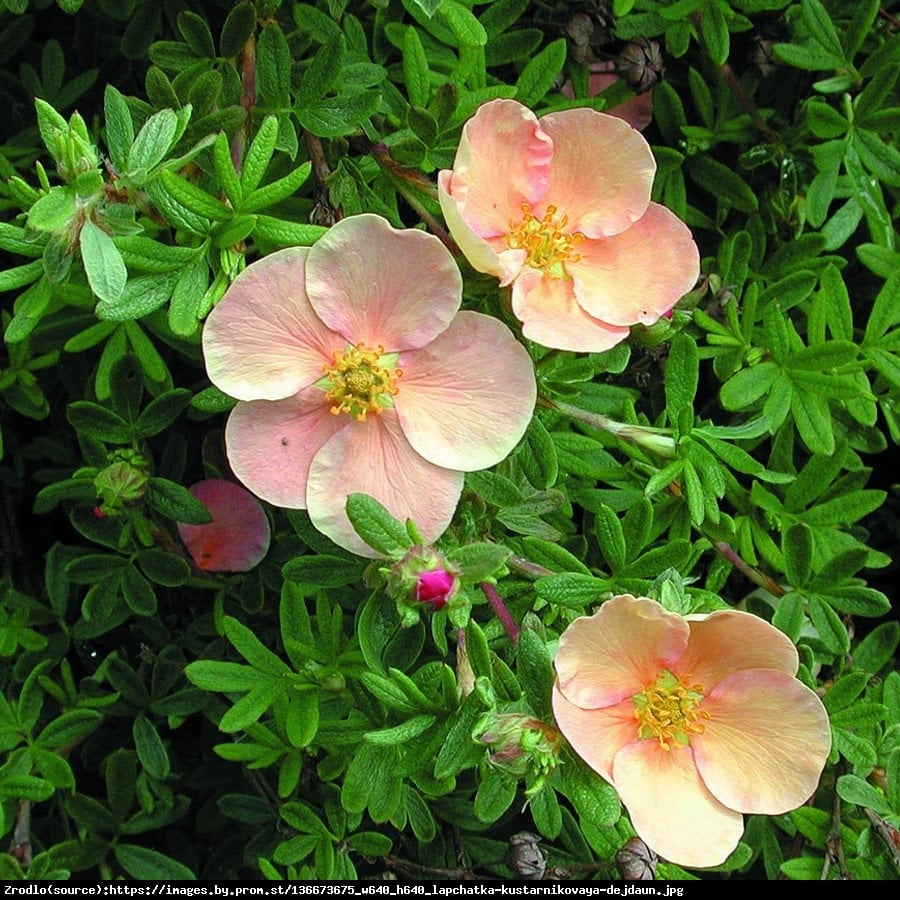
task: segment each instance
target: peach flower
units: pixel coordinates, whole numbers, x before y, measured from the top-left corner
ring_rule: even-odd
[[[743,832],[742,813],[775,815],[802,805],[815,791],[831,746],[828,717],[818,696],[794,677],[799,666],[796,648],[784,634],[755,615],[733,610],[683,617],[668,612],[656,601],[622,594],[604,603],[594,616],[577,618],[562,634],[555,663],[558,678],[553,690],[553,709],[558,726],[582,760],[616,788],[638,834],[653,851],[672,862],[693,868],[720,865],[736,847]]]
[[[464,127],[453,169],[438,174],[439,199],[445,220],[460,249],[475,269],[498,277],[502,286],[512,285],[512,310],[523,324],[523,335],[545,346],[572,351],[605,351],[627,338],[631,324],[653,324],[693,287],[699,274],[699,252],[689,230],[670,210],[649,200],[656,165],[647,141],[624,120],[583,107],[537,117],[527,107],[513,100],[495,100],[482,105]]]
[[[308,509],[312,524],[342,547],[364,556],[378,555],[356,535],[344,510],[348,494],[359,491],[375,498],[400,520],[414,519],[426,541],[435,541],[450,523],[461,492],[464,472],[489,467],[503,459],[522,437],[535,407],[536,385],[531,358],[509,329],[495,318],[460,309],[461,276],[454,260],[437,238],[422,231],[393,229],[382,217],[368,214],[345,218],[333,226],[314,246],[283,249],[252,264],[239,275],[207,319],[202,337],[207,371],[214,385],[239,400],[226,425],[226,449],[234,474],[259,497],[280,507]]]
[[[261,504],[248,490],[232,482],[222,479],[206,479],[191,486],[190,493],[204,504],[212,517],[212,521],[202,525],[177,523],[179,535],[198,569],[211,572],[247,571],[256,566],[267,553],[270,543],[270,524]]]

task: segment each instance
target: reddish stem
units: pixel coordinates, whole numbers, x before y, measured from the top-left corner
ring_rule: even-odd
[[[503,626],[512,644],[516,644],[518,640],[520,631],[519,627],[514,620],[502,599],[494,586],[488,582],[482,582],[478,585],[487,599],[492,609]]]

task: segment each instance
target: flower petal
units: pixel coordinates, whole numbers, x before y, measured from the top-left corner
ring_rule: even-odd
[[[307,265],[307,288],[312,306],[324,323],[353,344],[361,341],[373,348],[380,345],[391,352],[424,346],[444,330],[458,310],[462,296],[461,274],[452,256],[435,236],[413,229],[396,230],[383,217],[363,213],[338,221],[310,250]]]
[[[348,417],[331,415],[322,389],[311,387],[293,397],[277,401],[255,401],[238,404],[228,418],[225,434],[228,459],[237,478],[256,495],[276,506],[287,508],[306,508],[307,481],[310,464],[315,454],[328,439],[352,422]]]
[[[552,693],[552,701],[554,716],[559,729],[579,756],[595,771],[609,782],[613,783],[612,772],[613,760],[621,748],[638,740],[637,725],[634,716],[634,707],[630,699],[602,709],[583,709],[569,702],[555,684]]]
[[[574,282],[574,291],[578,301],[588,314],[614,325],[653,324],[693,287],[699,275],[699,252],[688,228],[671,211],[654,202],[634,225],[611,237],[598,240],[585,240],[577,247],[580,258],[565,265]]]
[[[752,614],[736,610],[721,610],[709,615],[689,618],[690,636],[687,649],[678,663],[675,674],[700,685],[703,692],[710,692],[724,677],[748,669],[773,669],[791,676],[796,674],[799,662],[797,649],[787,636],[764,620]]]
[[[460,200],[450,194],[450,184],[453,176],[450,170],[442,170],[438,175],[438,197],[443,215],[451,235],[468,261],[477,271],[492,275],[500,279],[501,285],[508,285],[521,270],[526,258],[525,250],[504,249],[505,245],[501,238],[486,239],[476,234],[463,217]]]
[[[202,335],[203,350],[208,374],[214,384],[229,395],[240,400],[278,400],[292,395],[321,377],[323,364],[329,362],[333,349],[343,349],[345,341],[325,326],[315,313],[307,297],[305,272],[308,248],[288,248],[271,254],[253,263],[240,273],[207,318]]]
[[[507,456],[522,437],[533,413],[536,397],[536,383],[530,355],[501,321],[479,313],[463,310],[441,335],[426,347],[401,354],[398,364],[403,373],[394,403],[403,432],[416,451],[431,462],[444,468],[471,471],[492,466]]]
[[[546,347],[579,352],[601,352],[614,347],[629,336],[630,328],[609,325],[587,314],[575,299],[572,283],[569,279],[555,279],[543,276],[537,269],[526,269],[512,284],[512,310],[522,323],[524,336]]]
[[[482,237],[493,237],[508,233],[511,220],[521,220],[523,204],[535,205],[543,195],[546,187],[550,162],[554,152],[553,144],[542,130],[534,113],[518,101],[500,99],[483,104],[464,126],[450,179],[443,182],[446,193],[458,202],[461,217],[476,234]]]
[[[594,615],[575,619],[561,635],[555,662],[559,689],[568,701],[584,709],[607,707],[631,697],[656,680],[660,671],[665,668],[672,670],[687,645],[689,626],[681,617],[666,612],[661,605],[651,599],[622,595],[606,601]]]
[[[461,472],[435,466],[415,452],[403,434],[394,411],[389,409],[362,422],[350,421],[349,425],[331,438],[317,453],[310,468],[307,491],[308,509],[312,524],[339,545],[361,556],[376,558],[380,555],[362,541],[351,526],[345,510],[347,496],[353,492],[365,493],[376,499],[401,521],[411,518],[419,528],[426,543],[436,540],[448,526],[460,497],[464,476]]]
[[[599,238],[623,231],[643,216],[648,206],[656,165],[649,145],[642,135],[622,119],[587,108],[580,108],[553,113],[540,118],[540,126],[553,140],[553,158],[543,204],[533,210],[538,219],[543,215],[547,204],[552,204],[568,217],[568,230],[581,232],[590,238]]]
[[[230,481],[222,479],[207,479],[192,485],[189,492],[206,506],[212,517],[212,521],[204,525],[177,524],[179,536],[199,569],[212,572],[227,571],[248,571],[257,565],[267,553],[270,542],[270,524],[261,504],[248,490]]]
[[[800,806],[814,793],[831,747],[831,734],[827,714],[817,695],[786,672],[758,669],[739,672],[724,679],[704,700],[701,708],[711,715],[704,733],[690,736],[698,769],[709,790],[726,806],[746,813],[780,814]]]
[[[658,855],[678,865],[694,868],[704,868],[721,864],[737,846],[743,831],[742,814],[722,805],[708,790],[698,774],[690,747],[665,750],[652,738],[624,747],[616,756],[613,766],[614,784],[638,834]]]

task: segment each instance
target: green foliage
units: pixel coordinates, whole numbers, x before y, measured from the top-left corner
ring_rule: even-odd
[[[896,20],[877,0],[631,0],[578,4],[516,0],[279,0],[179,3],[150,0],[2,0],[3,117],[0,157],[0,329],[0,799],[5,847],[0,873],[6,879],[306,879],[523,877],[508,848],[529,832],[556,877],[621,877],[619,852],[634,832],[613,788],[566,748],[552,720],[553,658],[563,629],[617,593],[651,596],[683,615],[739,606],[770,621],[799,647],[799,678],[818,691],[832,722],[833,753],[810,803],[781,817],[748,816],[743,841],[721,868],[694,874],[654,859],[657,879],[896,879],[900,797],[900,688],[896,580],[900,517],[896,456],[900,438],[900,280],[895,225],[899,183]],[[231,478],[221,435],[234,402],[207,381],[201,337],[204,319],[248,263],[286,247],[310,247],[339,218],[364,212],[443,235],[435,173],[452,165],[464,122],[487,100],[512,97],[541,115],[580,106],[612,111],[638,84],[651,90],[653,120],[644,132],[659,163],[652,196],[688,223],[702,253],[702,280],[664,319],[604,354],[549,351],[522,338],[534,360],[542,400],[518,448],[494,469],[467,473],[460,507],[438,550],[460,585],[448,606],[400,618],[395,567],[422,548],[415,522],[400,522],[369,495],[350,494],[346,514],[378,560],[357,559],[315,531],[304,511],[265,507],[273,529],[268,556],[251,572],[211,573],[197,566],[180,540],[179,526],[207,523],[211,514],[188,488],[205,477]],[[512,321],[497,283],[463,265],[465,306]],[[615,59],[626,81],[588,97],[588,64]],[[644,69],[628,73],[626,51],[644,53]]]

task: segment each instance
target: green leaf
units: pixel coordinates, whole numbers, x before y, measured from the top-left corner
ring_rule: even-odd
[[[565,64],[567,49],[565,39],[561,38],[550,43],[527,63],[516,81],[516,100],[527,106],[534,106],[548,93]]]
[[[324,554],[296,556],[282,567],[282,577],[296,583],[321,587],[332,588],[360,582],[365,564],[361,559],[350,559]]]
[[[873,786],[855,774],[844,774],[837,779],[836,789],[839,796],[846,802],[855,804],[865,809],[869,809],[881,815],[887,815],[891,814],[891,809],[884,795]]]
[[[124,96],[114,87],[108,84],[105,89],[104,96],[104,114],[106,141],[112,163],[120,173],[128,172],[129,157],[134,138],[134,128],[130,110]]]
[[[133,878],[145,881],[169,881],[196,880],[196,876],[188,867],[164,854],[142,846],[120,842],[113,844],[113,852],[118,863]]]
[[[534,586],[536,595],[547,602],[568,608],[581,609],[590,604],[599,602],[610,589],[607,581],[591,576],[575,573],[562,573],[538,579]]]
[[[740,370],[725,382],[720,389],[720,401],[726,410],[735,411],[745,408],[770,391],[775,380],[779,373],[779,367],[774,363],[767,360],[754,366]]]
[[[791,396],[790,407],[797,429],[803,442],[812,453],[830,455],[835,451],[835,441],[831,415],[827,400],[808,391],[799,389],[796,384]]]
[[[402,745],[422,734],[438,720],[436,716],[423,714],[415,716],[396,726],[365,733],[365,740],[371,743],[386,745]]]
[[[148,172],[161,162],[169,151],[179,128],[178,115],[171,109],[162,109],[152,115],[144,124],[138,133],[128,155],[128,172]]]
[[[731,168],[707,155],[695,155],[687,158],[684,165],[688,173],[698,185],[715,197],[718,203],[725,201],[740,211],[746,213],[756,213],[759,204],[757,195],[747,182]]]
[[[810,619],[825,647],[832,652],[841,655],[849,653],[850,639],[846,628],[838,616],[830,606],[816,596],[808,596],[808,608]]]
[[[69,422],[76,430],[96,439],[110,443],[124,444],[131,440],[131,427],[119,414],[108,408],[89,401],[76,401],[69,404],[66,410],[66,417]]]
[[[500,544],[481,542],[461,546],[448,553],[448,558],[460,571],[462,575],[467,581],[476,582],[497,576],[513,552],[510,549]]]
[[[394,776],[398,759],[398,750],[392,745],[364,742],[358,748],[352,758],[346,772],[341,790],[341,804],[349,813],[361,813]]]
[[[700,24],[705,46],[714,63],[720,66],[724,64],[728,58],[730,45],[728,25],[722,9],[718,3],[704,2],[701,7]]]
[[[552,713],[550,699],[554,676],[550,653],[544,641],[533,628],[525,627],[520,633],[517,651],[516,669],[522,688],[531,707],[539,717],[550,717]]]
[[[290,669],[281,658],[267,648],[251,630],[236,619],[227,615],[223,620],[223,626],[224,634],[238,652],[251,666],[260,671],[276,677],[284,676],[290,673]]]
[[[345,44],[344,36],[340,33],[320,47],[310,62],[295,93],[295,103],[300,107],[315,105],[337,85],[344,62]]]
[[[397,520],[375,499],[365,494],[354,492],[348,496],[346,507],[348,518],[358,534],[370,547],[386,556],[401,556],[413,545],[405,526]]]
[[[271,675],[246,665],[214,660],[199,660],[188,664],[185,669],[185,675],[192,684],[204,690],[226,693],[251,690],[265,683],[270,683],[272,679]]]
[[[515,459],[521,467],[528,481],[536,488],[543,490],[551,488],[557,481],[559,469],[556,447],[546,428],[536,415],[529,424],[523,440],[515,454]]]
[[[601,505],[596,512],[595,528],[601,551],[614,573],[625,566],[628,556],[628,552],[622,525],[616,513],[606,505]]]
[[[37,746],[47,749],[55,749],[68,748],[82,740],[97,729],[103,721],[102,713],[88,709],[73,709],[65,712],[45,726],[36,739]]]
[[[80,235],[80,248],[86,275],[92,290],[99,299],[109,303],[115,303],[123,292],[128,276],[127,269],[119,251],[110,236],[90,219],[85,219]]]
[[[315,135],[325,138],[335,138],[355,133],[361,126],[364,121],[377,112],[381,99],[380,90],[362,90],[351,94],[340,94],[294,110],[296,116],[301,125]]]
[[[804,608],[804,598],[800,593],[790,592],[781,598],[773,615],[772,624],[784,633],[795,643],[799,638],[805,621]]]
[[[484,46],[487,42],[487,35],[483,27],[471,10],[455,0],[443,0],[437,12],[439,17],[445,21],[458,42],[457,46],[461,48],[468,46]]]
[[[199,525],[206,524],[212,521],[212,517],[202,502],[195,498],[187,489],[169,480],[159,477],[150,477],[148,481],[149,490],[147,497],[149,503],[159,513],[177,522]]]
[[[140,715],[135,718],[132,727],[132,731],[136,752],[139,760],[145,771],[152,777],[158,779],[166,779],[170,773],[170,760],[164,744],[155,727],[146,716]]]
[[[285,680],[269,678],[267,682],[259,684],[233,705],[222,717],[219,723],[220,730],[226,733],[232,733],[245,730],[258,721],[276,701],[281,696],[289,689],[289,684]]]
[[[188,210],[200,216],[217,221],[224,221],[230,219],[233,213],[231,209],[221,201],[213,197],[205,191],[181,178],[168,170],[162,170],[159,176],[162,185],[172,198]]]
[[[492,823],[501,817],[512,804],[517,794],[517,780],[498,769],[486,764],[482,768],[480,781],[475,795],[474,808],[476,817],[483,822]]]
[[[256,28],[256,11],[250,0],[243,0],[232,7],[225,20],[220,34],[219,49],[221,56],[228,58],[237,56]]]
[[[853,663],[854,667],[868,673],[877,674],[892,660],[900,642],[900,623],[894,622],[884,622],[871,630],[859,643],[853,652]]]
[[[699,377],[699,356],[696,344],[693,339],[683,332],[679,332],[671,342],[665,370],[665,384],[666,406],[670,422],[677,422],[681,410],[685,407],[692,407],[696,396]]]
[[[311,163],[307,162],[294,169],[287,175],[261,187],[257,188],[245,197],[242,208],[242,212],[253,213],[282,201],[293,195],[303,184],[308,178],[311,171]]]
[[[430,94],[429,66],[427,57],[417,30],[414,25],[409,25],[404,33],[402,49],[403,59],[403,77],[409,103],[413,106],[426,107]]]
[[[785,562],[785,573],[790,584],[795,590],[804,586],[808,580],[812,569],[813,557],[813,536],[812,529],[806,523],[799,522],[792,525],[783,533],[782,544],[782,550]]]

